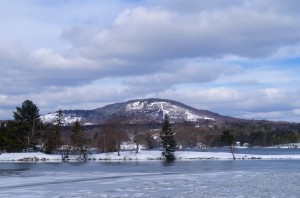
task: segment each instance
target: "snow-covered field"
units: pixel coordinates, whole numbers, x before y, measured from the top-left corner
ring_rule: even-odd
[[[92,154],[88,156],[89,160],[97,161],[116,160],[161,160],[161,151],[150,151],[144,150],[137,153],[134,151],[124,151],[120,152],[120,156],[117,155],[117,153],[110,153]],[[49,161],[55,161],[53,162],[61,161],[61,155],[50,155],[42,153],[36,152],[38,153],[2,153],[0,156],[0,161],[4,162],[5,161],[34,161],[38,162]],[[178,151],[174,154],[178,160],[187,160],[206,159],[225,160],[232,159],[232,155],[227,152],[208,152],[182,151]],[[236,159],[300,159],[300,154],[276,155],[263,155],[241,154],[235,154]],[[78,158],[75,156],[70,158],[70,160],[75,160]]]

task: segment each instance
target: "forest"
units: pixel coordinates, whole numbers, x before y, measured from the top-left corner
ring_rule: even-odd
[[[54,153],[60,153],[64,159],[71,154],[77,153],[85,156],[92,147],[99,152],[120,152],[122,145],[127,144],[135,145],[134,148],[137,153],[141,148],[146,149],[159,149],[161,145],[160,133],[162,128],[162,123],[130,124],[121,119],[110,119],[97,125],[87,126],[81,125],[80,121],[76,121],[73,125],[69,126],[64,123],[64,116],[61,110],[56,111],[56,116],[52,123],[43,123],[40,118],[39,109],[32,101],[28,100],[23,102],[21,107],[17,107],[13,114],[14,119],[1,123],[0,130],[0,151],[5,152],[20,152],[41,151],[49,154]],[[201,122],[190,122],[172,123],[171,128],[173,132],[178,149],[182,150],[189,149],[201,149],[209,147],[221,147],[225,145],[220,138],[222,131],[227,130],[233,135],[234,141],[244,145],[255,147],[264,147],[295,143],[299,142],[300,138],[300,123],[279,122],[275,122],[264,120],[242,120],[231,122],[215,123],[214,121],[206,120]]]

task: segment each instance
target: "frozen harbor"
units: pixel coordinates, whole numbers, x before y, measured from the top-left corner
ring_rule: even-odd
[[[300,180],[299,160],[202,160],[190,161],[176,161],[168,165],[162,161],[124,162],[53,163],[0,163],[0,197],[81,197],[196,197],[299,197],[300,188],[299,184]]]

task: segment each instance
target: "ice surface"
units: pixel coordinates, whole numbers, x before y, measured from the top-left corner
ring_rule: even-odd
[[[62,167],[51,168],[47,167],[41,170],[24,171],[22,175],[0,176],[0,197],[19,197],[23,198],[28,197],[41,197],[72,198],[90,197],[94,198],[99,197],[160,197],[190,198],[199,197],[288,197],[299,197],[300,187],[299,171],[294,172],[288,170],[293,166],[300,166],[292,160],[273,164],[272,161],[255,161],[257,164],[252,164],[253,161],[239,161],[246,164],[234,164],[238,161],[210,161],[206,164],[193,162],[185,165],[183,162],[178,166],[158,166],[157,163],[147,163],[138,165],[132,164],[111,164],[106,167],[102,166],[98,166],[98,163],[89,163],[85,166],[66,164]],[[264,166],[266,169],[259,169]],[[132,171],[125,171],[130,168]]]

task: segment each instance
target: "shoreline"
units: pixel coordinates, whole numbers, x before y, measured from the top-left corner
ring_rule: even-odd
[[[161,151],[141,151],[138,153],[131,151],[122,151],[118,157],[117,152],[110,153],[92,154],[88,155],[87,161],[101,162],[116,161],[161,161],[165,159],[161,155]],[[78,162],[82,161],[76,156],[70,156],[67,161],[63,161],[60,155],[45,154],[40,152],[36,152],[32,153],[2,153],[0,156],[0,162],[34,162],[38,163],[49,162]],[[233,160],[231,153],[225,152],[200,152],[180,151],[176,151],[175,154],[176,159],[181,161],[186,160]],[[278,155],[257,155],[247,154],[235,153],[236,160],[300,160],[300,154]]]

